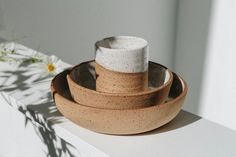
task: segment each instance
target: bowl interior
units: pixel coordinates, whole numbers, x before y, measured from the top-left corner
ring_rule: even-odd
[[[73,69],[71,72],[71,76],[74,81],[81,86],[92,90],[96,90],[96,79],[95,66],[95,62],[93,61],[91,62],[86,62],[79,65],[73,68]],[[149,62],[148,81],[148,85],[150,89],[153,89],[161,86],[166,83],[167,83],[170,78],[170,73],[167,69],[167,68],[159,64],[153,62]]]

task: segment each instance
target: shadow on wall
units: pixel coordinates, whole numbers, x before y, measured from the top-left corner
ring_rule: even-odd
[[[4,27],[4,20],[3,16],[4,16],[2,7],[3,7],[2,3],[4,2],[0,1],[0,31],[4,29],[5,25]],[[2,42],[1,39],[0,37],[0,42]]]
[[[186,102],[184,108],[186,110],[199,115],[200,105],[200,96],[201,92],[204,68],[207,63],[205,63],[205,59],[207,54],[207,50],[209,33],[209,28],[211,21],[211,14],[213,6],[213,0],[201,0],[197,1],[193,0],[180,0],[179,2],[177,22],[176,47],[174,70],[178,73],[185,78],[189,86],[189,91]]]
[[[0,37],[0,44],[1,42],[5,42],[8,41]]]

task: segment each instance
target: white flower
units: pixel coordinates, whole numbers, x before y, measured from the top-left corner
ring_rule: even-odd
[[[63,62],[56,57],[57,56],[51,55],[53,56],[48,56],[44,59],[42,63],[43,65],[42,69],[44,74],[49,75],[55,75],[61,72],[63,69],[61,65],[61,62]]]
[[[4,42],[6,43],[1,43],[0,46],[0,51],[3,52],[8,53],[12,53],[14,51],[15,47],[15,43],[11,42]]]
[[[15,43],[11,42],[4,42],[6,43],[1,43],[0,46],[0,56],[4,56],[8,54],[13,53],[15,49]]]

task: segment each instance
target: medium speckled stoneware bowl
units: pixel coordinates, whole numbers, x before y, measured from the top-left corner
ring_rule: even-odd
[[[140,92],[147,89],[148,85],[148,65],[149,57],[148,59],[149,53],[148,42],[142,38],[130,36],[116,36],[112,37],[105,38],[95,43],[95,59],[96,65],[95,70],[98,77],[96,80],[96,90],[105,92],[110,93],[129,93]]]
[[[52,81],[51,85],[51,89],[53,96],[54,100],[59,111],[67,118],[77,124],[83,127],[100,133],[121,135],[136,134],[146,132],[157,128],[167,123],[173,119],[179,112],[184,102],[187,91],[187,86],[183,79],[182,79],[174,73],[174,78],[169,95],[168,99],[166,99],[166,102],[161,104],[142,108],[122,110],[104,109],[91,107],[77,103],[72,99],[71,94],[68,87],[68,83],[66,77],[69,74],[70,70],[66,70],[55,77]]]
[[[77,103],[82,104],[88,106],[99,108],[114,109],[127,109],[145,107],[159,104],[164,102],[168,95],[171,85],[173,78],[172,71],[171,73],[168,69],[161,65],[153,62],[149,62],[149,89],[142,92],[132,93],[107,93],[94,90],[96,85],[95,69],[94,71],[95,61],[88,61],[90,62],[85,62],[78,65],[73,68],[70,73],[67,77],[68,82],[70,91],[73,98]]]

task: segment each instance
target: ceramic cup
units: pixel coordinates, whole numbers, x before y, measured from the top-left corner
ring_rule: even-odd
[[[96,74],[96,90],[98,91],[110,93],[130,93],[143,91],[148,89],[148,67],[149,55],[148,42],[142,38],[127,36],[118,36],[106,38],[96,42],[95,47],[95,58],[96,64],[95,68]]]

